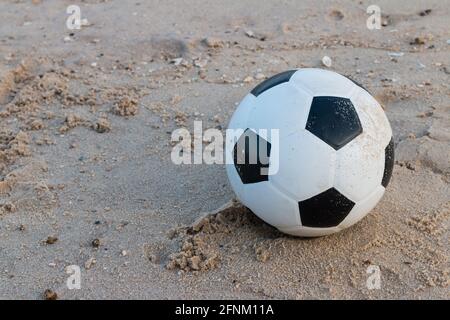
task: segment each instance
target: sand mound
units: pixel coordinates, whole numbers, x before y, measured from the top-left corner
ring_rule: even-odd
[[[258,220],[248,209],[235,201],[231,201],[220,208],[210,213],[203,214],[192,226],[177,229],[171,232],[180,239],[181,247],[179,252],[170,255],[167,267],[170,270],[177,268],[186,271],[204,271],[213,269],[219,266],[220,256],[219,248],[214,244],[214,237],[232,233],[237,229],[249,224],[251,224]]]

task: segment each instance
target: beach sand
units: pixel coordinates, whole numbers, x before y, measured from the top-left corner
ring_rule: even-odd
[[[45,290],[52,290],[61,299],[218,299],[222,298],[293,299],[383,299],[449,299],[450,155],[450,1],[377,1],[383,15],[383,28],[370,31],[366,26],[368,1],[188,1],[99,1],[15,0],[0,3],[0,299],[43,299]],[[261,80],[282,71],[303,67],[322,67],[322,57],[330,56],[332,70],[351,77],[368,89],[384,106],[394,132],[396,159],[392,180],[380,204],[357,225],[332,236],[304,240],[281,234],[235,202],[223,165],[174,165],[171,161],[171,131],[182,126],[192,130],[194,120],[202,120],[205,128],[225,129],[239,101]],[[66,7],[76,2],[86,23],[80,30],[68,30]],[[81,290],[68,290],[66,267],[77,264],[81,269]],[[381,289],[369,291],[367,268],[374,265],[381,269]]]

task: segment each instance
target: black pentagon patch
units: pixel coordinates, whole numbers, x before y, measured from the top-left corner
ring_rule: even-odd
[[[392,137],[388,145],[385,149],[385,163],[384,172],[382,180],[382,186],[386,188],[389,183],[390,180],[392,175],[394,164],[394,142]]]
[[[306,129],[335,149],[338,150],[362,133],[362,127],[358,116],[352,102],[348,98],[325,96],[320,96],[313,99],[306,126]]]
[[[268,171],[269,165],[269,160],[270,156],[271,144],[248,128],[241,136],[236,143],[233,150],[234,164],[237,171],[243,183],[246,184],[268,181],[268,174],[263,174],[261,169],[266,168]]]
[[[251,92],[254,96],[258,96],[269,89],[275,86],[285,82],[288,82],[292,76],[297,70],[290,70],[278,74],[264,81],[255,87]]]
[[[302,226],[320,228],[325,228],[338,226],[345,218],[352,209],[355,203],[347,198],[334,188],[327,189],[328,190],[306,200],[299,202],[299,207]]]

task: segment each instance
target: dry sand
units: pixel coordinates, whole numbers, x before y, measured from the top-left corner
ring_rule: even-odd
[[[109,298],[275,298],[301,299],[318,298],[449,298],[450,140],[450,57],[450,1],[376,1],[383,11],[383,29],[371,31],[366,28],[366,9],[373,1],[228,1],[117,1],[3,0],[0,7],[0,298],[53,298],[72,299]],[[223,165],[174,166],[170,160],[170,132],[180,126],[192,127],[194,119],[203,120],[205,127],[225,128],[237,102],[264,77],[295,67],[320,67],[323,55],[332,58],[331,69],[356,79],[383,102],[395,133],[396,161],[392,181],[381,203],[361,223],[336,235],[315,239],[299,239],[282,235],[234,202]],[[77,2],[89,24],[72,32],[65,27],[67,5]],[[82,266],[82,290],[67,290],[65,268],[70,265]],[[366,289],[367,266],[380,265],[382,280],[380,291]]]

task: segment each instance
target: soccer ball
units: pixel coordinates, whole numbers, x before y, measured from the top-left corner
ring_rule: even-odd
[[[352,80],[337,73],[320,69],[307,68],[283,72],[259,84],[243,100],[230,120],[229,129],[241,129],[242,134],[227,137],[227,157],[232,160],[226,167],[229,180],[239,200],[261,219],[285,233],[297,236],[313,237],[331,234],[352,226],[370,212],[382,198],[391,177],[394,161],[394,146],[390,124],[380,104],[363,87]],[[278,140],[268,133],[273,129],[278,129]],[[262,161],[260,149],[265,149],[267,161]],[[249,148],[250,141],[257,141],[256,148]],[[277,169],[270,173],[270,167],[276,165]]]

